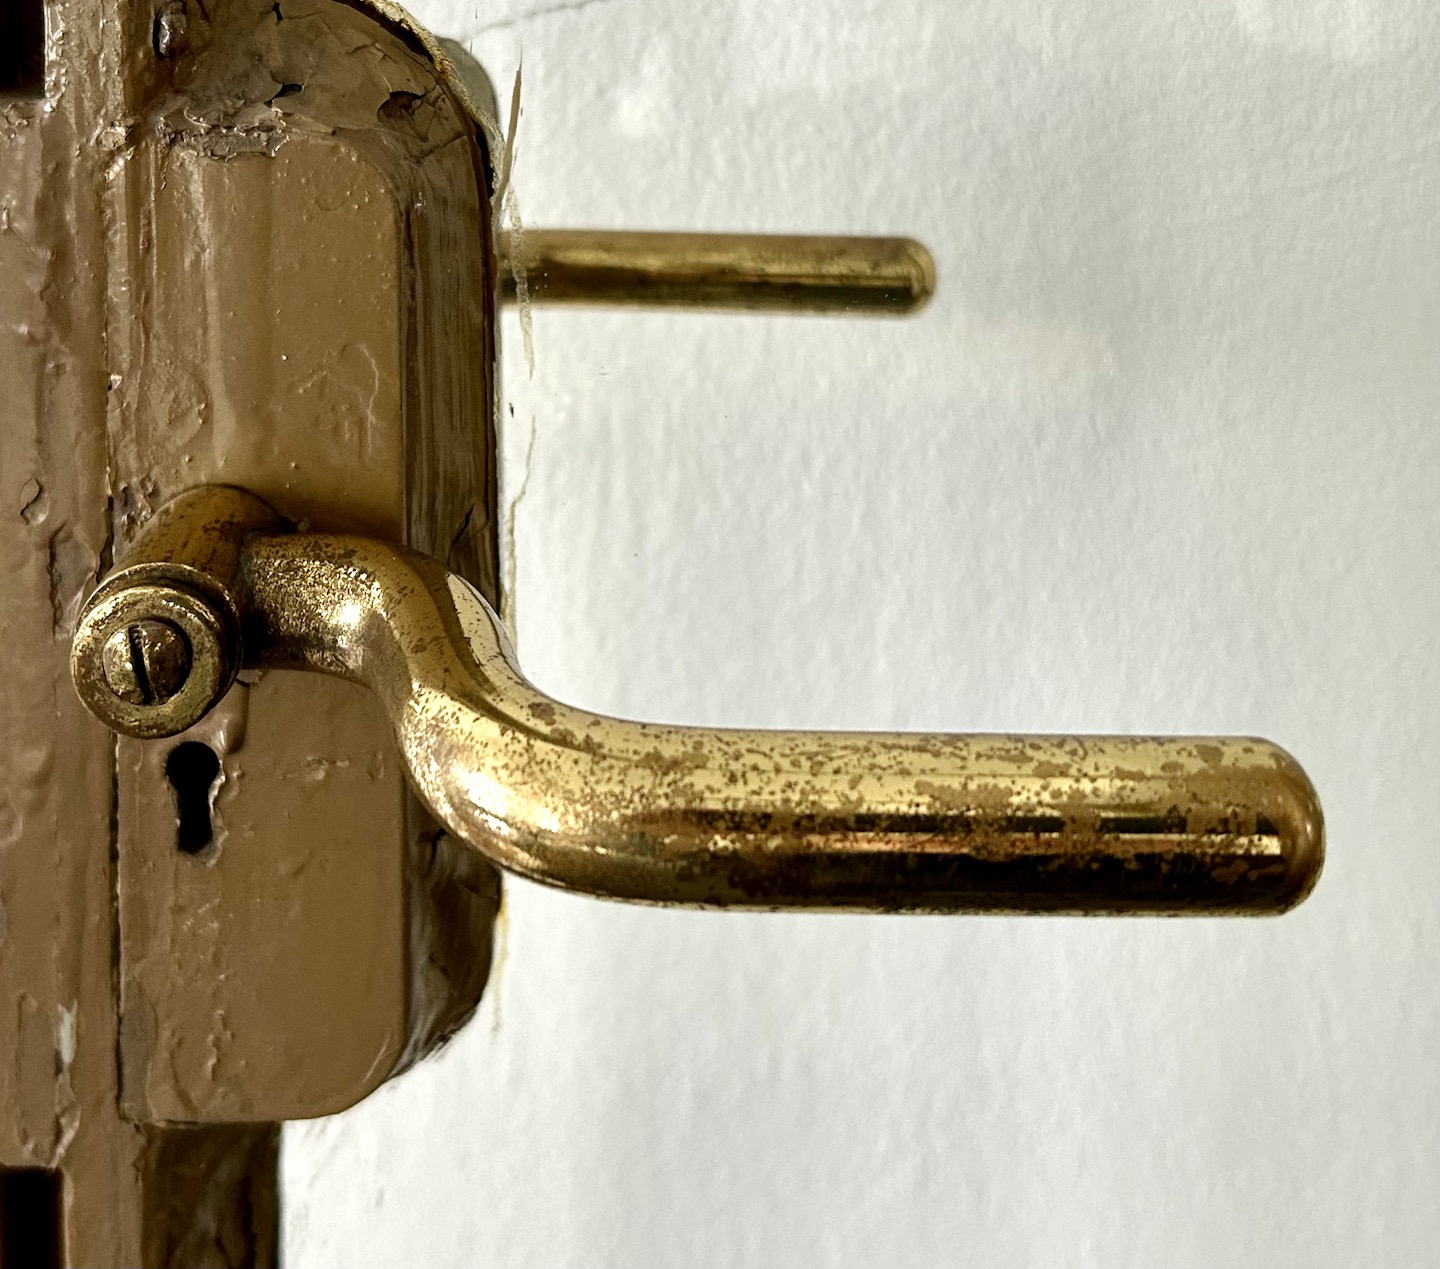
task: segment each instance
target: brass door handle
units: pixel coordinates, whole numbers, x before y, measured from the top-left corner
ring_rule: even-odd
[[[1321,808],[1305,775],[1284,750],[1258,739],[936,735],[718,730],[621,721],[555,702],[523,678],[496,614],[468,584],[425,555],[373,539],[286,532],[272,509],[244,491],[215,487],[190,492],[160,510],[129,559],[90,597],[73,640],[72,673],[81,698],[111,728],[141,738],[176,734],[200,720],[243,666],[317,671],[363,684],[381,699],[415,788],[448,830],[496,862],[535,880],[595,895],[656,903],[764,908],[838,907],[888,911],[1279,912],[1302,900],[1316,880],[1323,854]]]
[[[484,71],[382,0],[0,0],[0,468],[10,477],[11,514],[0,518],[6,706],[0,737],[0,1004],[0,1179],[42,1182],[24,1225],[51,1240],[54,1264],[268,1264],[275,1258],[279,1123],[350,1107],[439,1046],[474,1014],[490,972],[501,884],[491,859],[542,881],[619,898],[691,904],[921,911],[1276,912],[1304,897],[1322,862],[1321,815],[1303,772],[1264,741],[900,736],[711,731],[606,720],[549,699],[522,676],[491,611],[501,603],[500,307],[511,299],[528,342],[533,304],[597,304],[889,315],[916,311],[934,287],[935,262],[911,239],[522,230],[513,195],[519,75],[503,135]],[[853,162],[841,175],[856,191],[899,174]],[[301,534],[250,492],[303,521],[355,538]],[[68,673],[113,737],[56,683]],[[20,1226],[0,1193],[0,1244]],[[599,164],[603,204],[625,174]]]
[[[527,230],[521,238],[507,232],[496,239],[501,300],[516,303],[520,277],[525,279],[526,298],[530,303],[692,308],[904,316],[922,310],[935,291],[935,264],[926,247],[910,238],[636,232],[573,230]]]

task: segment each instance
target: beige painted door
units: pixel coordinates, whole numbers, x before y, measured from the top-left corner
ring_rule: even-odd
[[[117,740],[84,713],[70,683],[69,646],[81,602],[159,505],[197,483],[243,484],[301,523],[407,541],[439,557],[497,602],[488,154],[468,104],[436,68],[432,47],[395,16],[331,0],[138,4],[92,0],[7,0],[0,22],[0,481],[7,507],[0,530],[0,958],[0,1263],[12,1265],[271,1265],[277,1256],[277,1122],[346,1108],[436,1045],[470,1014],[486,979],[498,892],[494,871],[455,847],[409,796],[383,715],[361,689],[292,672],[243,676],[213,715],[172,741]]]

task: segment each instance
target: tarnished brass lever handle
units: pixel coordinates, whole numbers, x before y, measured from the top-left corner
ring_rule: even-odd
[[[928,302],[935,288],[935,265],[929,251],[916,240],[900,237],[854,237],[616,231],[587,229],[560,229],[501,234],[497,240],[501,300],[514,303],[523,276],[527,299],[533,303],[718,309],[904,316],[916,312]]]
[[[540,881],[601,896],[661,903],[769,908],[838,907],[896,911],[1277,912],[1301,900],[1315,881],[1322,858],[1321,809],[1303,772],[1285,752],[1262,740],[727,731],[620,721],[554,702],[523,678],[494,613],[470,587],[431,558],[371,539],[284,533],[269,508],[242,491],[212,488],[193,492],[164,508],[128,563],[106,580],[87,604],[74,640],[72,668],[81,699],[109,726],[139,736],[171,735],[199,720],[240,665],[315,670],[366,685],[384,704],[414,786],[446,828],[503,866]],[[181,650],[189,656],[134,666],[153,647]]]

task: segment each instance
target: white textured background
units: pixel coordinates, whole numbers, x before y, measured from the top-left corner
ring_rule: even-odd
[[[505,958],[473,1026],[444,1053],[343,1117],[287,1130],[285,1238],[290,1266],[1412,1266],[1440,1264],[1440,874],[1435,811],[1440,774],[1440,11],[1431,0],[1023,0],[848,3],[416,0],[422,21],[469,44],[506,96],[523,49],[525,82],[516,187],[532,224],[914,233],[934,250],[941,290],[912,322],[536,313],[534,380],[507,320],[507,498],[529,477],[516,517],[519,647],[530,674],[554,695],[619,714],[717,724],[1262,733],[1289,747],[1309,769],[1327,809],[1330,861],[1315,897],[1283,920],[1190,922],[741,916],[640,911],[510,884]]]

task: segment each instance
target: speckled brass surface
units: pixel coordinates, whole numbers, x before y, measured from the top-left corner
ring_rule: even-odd
[[[473,588],[424,555],[365,538],[259,532],[245,541],[233,603],[240,616],[239,653],[248,666],[312,670],[365,685],[379,698],[414,786],[441,823],[492,861],[541,882],[607,897],[656,903],[759,908],[824,907],[906,912],[1269,913],[1287,910],[1310,892],[1323,860],[1323,829],[1318,799],[1299,766],[1284,751],[1260,739],[888,734],[719,730],[624,721],[580,710],[548,698],[523,678],[495,613]],[[187,494],[195,504],[212,497],[222,515],[234,496],[224,490]],[[76,640],[100,640],[87,612]],[[101,708],[102,719],[120,726],[127,716]]]

